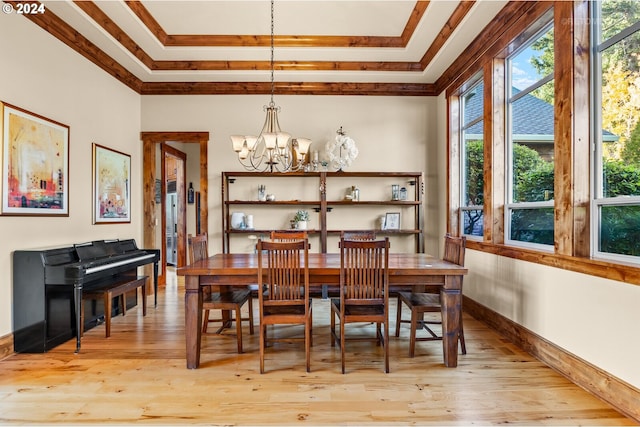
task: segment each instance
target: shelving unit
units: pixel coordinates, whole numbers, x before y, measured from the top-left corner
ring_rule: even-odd
[[[414,236],[414,252],[424,252],[423,228],[423,183],[422,172],[301,172],[278,174],[251,172],[222,172],[222,226],[223,252],[230,252],[232,235],[264,235],[275,229],[290,228],[284,223],[277,224],[273,219],[267,224],[256,224],[256,229],[235,229],[231,227],[232,209],[253,209],[264,214],[266,209],[284,212],[289,208],[314,210],[317,214],[317,219],[307,231],[309,235],[319,239],[319,251],[327,252],[327,239],[339,236],[341,231],[355,231],[369,229],[376,229],[377,234],[383,236]],[[357,224],[345,224],[346,211],[356,209],[375,214],[382,207],[389,207],[403,212],[402,227],[397,230],[382,230],[372,221],[365,225],[361,213],[350,216],[359,218]],[[293,199],[289,200],[257,201],[257,187],[261,184],[277,182],[276,188],[283,192],[281,180],[286,180],[284,190]],[[391,184],[399,181],[407,184],[408,200],[391,200]],[[345,200],[344,196],[350,184],[365,188],[360,201]],[[236,181],[242,182],[242,190],[234,193]]]

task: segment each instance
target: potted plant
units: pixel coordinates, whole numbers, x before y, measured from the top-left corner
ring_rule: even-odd
[[[293,219],[296,225],[296,229],[304,230],[307,229],[307,223],[309,220],[309,213],[305,210],[298,210],[295,215]]]

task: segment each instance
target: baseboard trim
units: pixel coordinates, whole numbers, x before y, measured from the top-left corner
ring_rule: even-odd
[[[14,343],[13,334],[9,334],[0,338],[0,360],[1,360],[13,354],[14,352]]]
[[[536,358],[564,376],[577,385],[611,405],[620,412],[640,423],[640,390],[580,358],[494,311],[465,296],[463,304],[466,313],[486,324]]]

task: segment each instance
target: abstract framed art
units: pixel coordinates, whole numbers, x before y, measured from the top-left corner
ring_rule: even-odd
[[[130,213],[131,205],[130,191],[131,175],[131,159],[130,155],[93,143],[93,198],[94,224],[117,223],[127,223],[131,221]]]
[[[69,126],[60,123],[4,102],[0,102],[2,143],[2,199],[0,213],[4,215],[45,216],[69,216]]]

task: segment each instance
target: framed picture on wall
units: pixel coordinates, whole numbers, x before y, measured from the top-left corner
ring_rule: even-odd
[[[114,223],[127,223],[131,221],[130,213],[131,205],[130,187],[131,181],[131,159],[130,155],[93,143],[93,208],[95,224]]]
[[[387,230],[399,230],[400,228],[400,215],[399,211],[394,213],[386,213],[385,220],[385,225],[384,229]]]
[[[69,162],[69,126],[57,122],[4,102],[0,102],[0,108],[2,116],[1,126],[2,142],[2,192],[1,215],[69,216],[69,191],[68,184]]]

